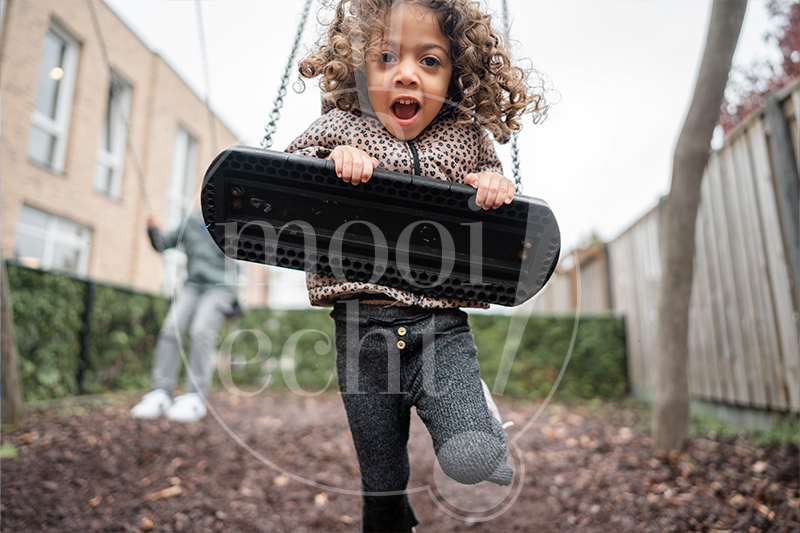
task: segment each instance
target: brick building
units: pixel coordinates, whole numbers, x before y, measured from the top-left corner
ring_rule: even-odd
[[[58,0],[2,0],[0,44],[0,92],[3,110],[0,119],[0,237],[3,258],[18,258],[32,265],[152,292],[166,290],[175,270],[171,264],[181,262],[181,253],[158,255],[151,247],[145,231],[147,212],[152,209],[164,229],[177,226],[194,203],[204,170],[218,152],[236,142],[235,134],[210,112],[204,102],[158,54],[152,51],[102,0],[92,0],[103,39],[98,38],[89,3]],[[265,302],[264,268],[249,264],[244,270],[251,281],[243,297],[253,306]],[[106,47],[111,70],[104,59],[102,41]]]

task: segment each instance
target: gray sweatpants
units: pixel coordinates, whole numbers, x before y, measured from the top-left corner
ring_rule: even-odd
[[[366,305],[354,301],[338,302],[330,315],[335,319],[338,380],[360,467],[363,493],[363,532],[407,532],[418,523],[405,492],[410,473],[407,443],[409,436],[410,412],[413,405],[429,431],[440,466],[446,474],[460,483],[473,484],[486,480],[505,485],[512,483],[513,471],[506,463],[507,437],[501,425],[490,413],[482,389],[476,348],[466,313],[458,309],[430,310],[413,307]]]
[[[188,372],[185,386],[187,392],[207,392],[210,386],[216,359],[214,350],[219,328],[225,317],[231,313],[235,297],[229,290],[212,286],[205,288],[187,285],[177,295],[171,304],[159,335],[156,348],[155,361],[152,373],[153,388],[165,389],[171,393],[176,386],[181,359],[182,339],[191,323],[189,335]]]

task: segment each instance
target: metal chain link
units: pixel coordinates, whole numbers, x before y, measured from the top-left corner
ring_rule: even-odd
[[[520,164],[518,142],[518,132],[516,131],[512,134],[511,145],[511,153],[513,168],[513,173],[515,185],[515,192],[519,195],[522,191],[522,184],[520,172]],[[507,0],[502,0],[502,12],[505,36],[506,37],[507,45],[510,46],[510,18]]]
[[[272,135],[276,132],[277,128],[276,124],[280,117],[280,111],[283,106],[283,100],[287,92],[287,88],[299,46],[311,6],[312,0],[306,0],[302,13],[296,36],[288,59],[285,68],[278,94],[275,100],[273,109],[269,116],[270,120],[265,127],[265,134],[260,145],[266,149],[270,148],[273,144]]]
[[[140,161],[136,150],[132,140],[130,122],[128,116],[123,109],[119,109],[120,113],[123,117],[126,129],[126,148],[130,151],[140,186],[141,193],[143,197],[147,211],[153,210]],[[113,72],[108,51],[102,33],[97,13],[94,5],[93,0],[87,0],[87,2],[91,15],[95,32],[101,48],[101,52],[108,70],[110,78],[110,84],[113,89],[121,90],[120,85]]]

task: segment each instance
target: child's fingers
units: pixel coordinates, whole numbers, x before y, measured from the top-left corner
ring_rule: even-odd
[[[342,178],[342,156],[340,151],[334,149],[328,157],[330,160],[334,161],[335,165],[335,170],[338,177]]]
[[[508,197],[508,189],[510,184],[509,180],[499,175],[497,187],[497,193],[492,206],[495,209],[503,205]]]
[[[344,182],[350,183],[352,178],[353,158],[352,153],[348,150],[342,150],[342,172],[341,176]]]
[[[488,188],[486,184],[485,180],[478,180],[477,185],[477,191],[475,201],[478,206],[484,207],[488,192]]]
[[[500,182],[497,175],[495,174],[484,180],[487,190],[485,199],[482,205],[483,209],[486,210],[497,207],[495,206],[500,186]]]
[[[363,168],[361,180],[362,183],[366,183],[370,179],[372,175],[374,166],[373,161],[374,163],[374,158],[366,157],[363,163]]]
[[[364,169],[364,159],[361,154],[354,154],[352,159],[351,180],[352,185],[358,185],[362,181]]]

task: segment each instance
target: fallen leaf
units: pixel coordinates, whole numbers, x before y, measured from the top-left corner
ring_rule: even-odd
[[[170,487],[153,493],[149,495],[149,499],[153,500],[165,499],[182,494],[182,489],[179,485],[175,485]]]
[[[731,506],[740,511],[747,507],[747,499],[743,495],[739,494],[735,494],[730,500],[729,502]]]
[[[286,474],[280,474],[282,475],[276,477],[274,480],[274,484],[279,487],[281,487],[285,486],[289,483],[290,479]]]
[[[89,504],[94,507],[95,507],[101,503],[102,499],[103,499],[101,495],[97,495],[97,496],[89,500]]]
[[[345,524],[350,525],[354,524],[355,520],[347,515],[343,515],[340,517],[340,521]]]
[[[34,442],[39,439],[39,433],[35,431],[23,434],[18,437],[19,443],[25,444]]]
[[[142,520],[142,530],[145,531],[150,531],[154,526],[154,524],[152,520],[146,517],[145,516]]]
[[[756,473],[761,473],[765,472],[768,467],[769,466],[767,462],[763,461],[756,461],[751,468],[752,471]]]
[[[326,494],[324,493],[319,493],[321,494],[316,495],[314,499],[315,506],[316,506],[321,508],[326,506],[328,502],[328,498]]]

